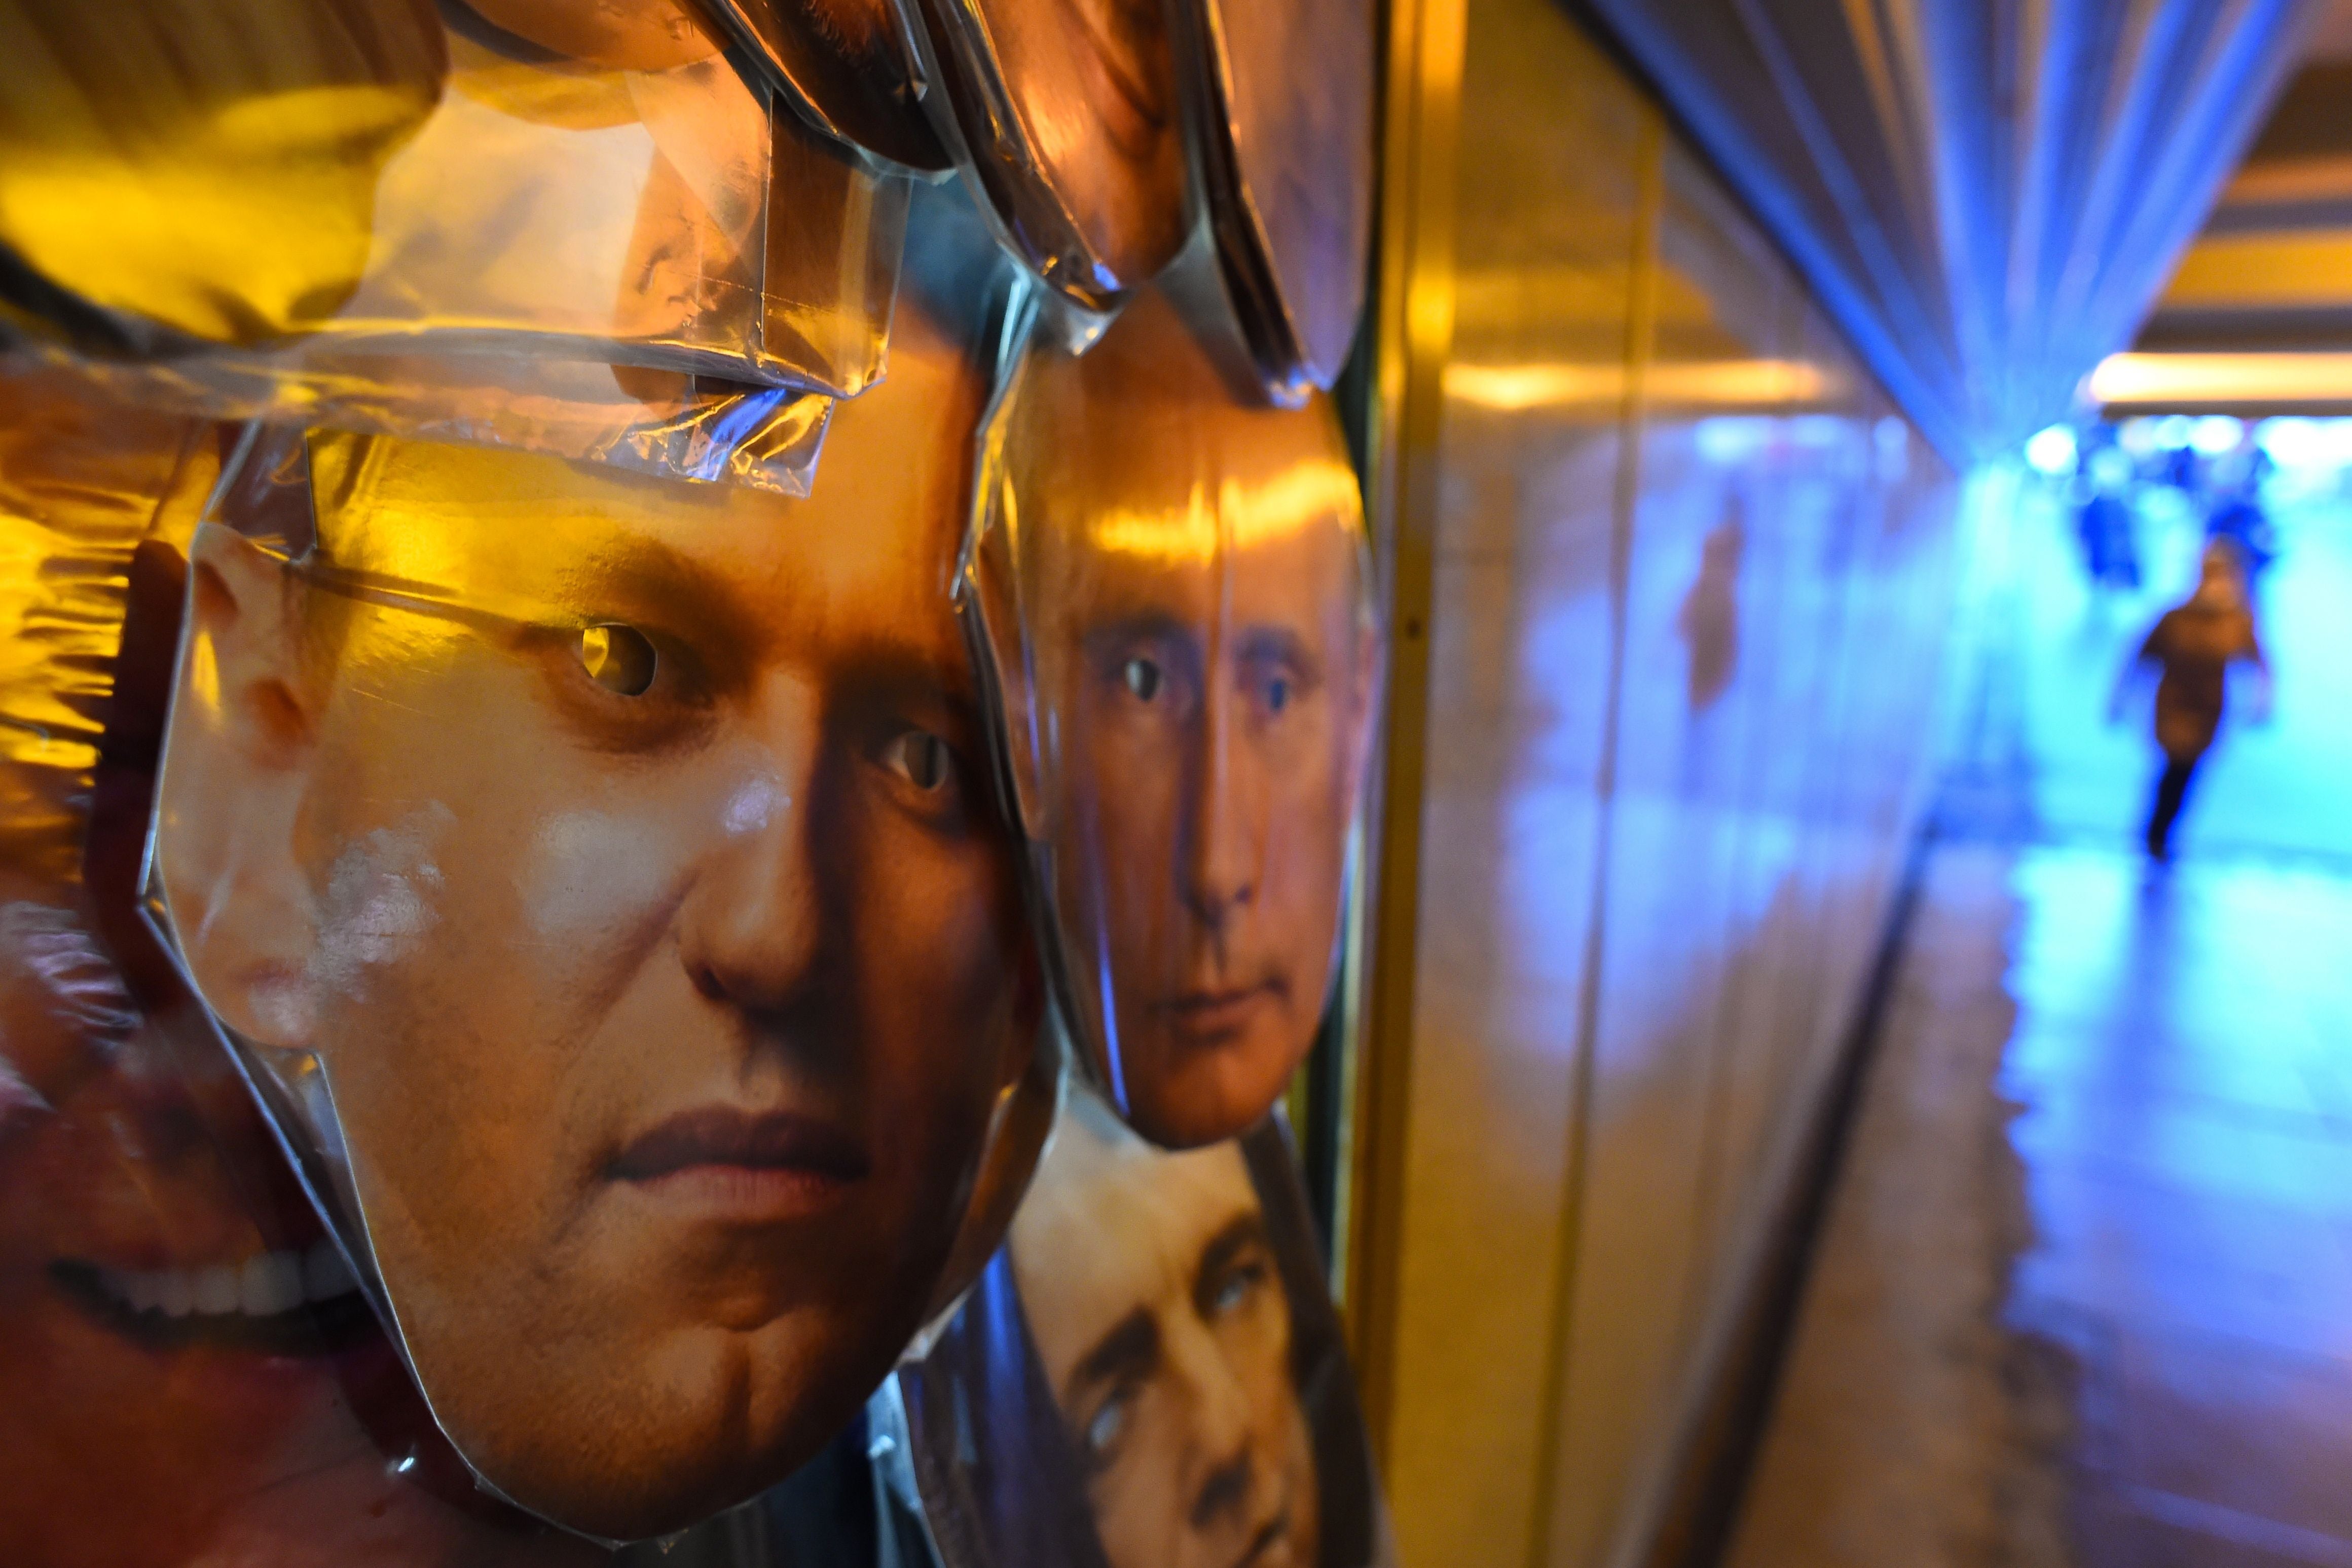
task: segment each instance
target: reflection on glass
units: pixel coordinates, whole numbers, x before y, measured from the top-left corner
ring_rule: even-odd
[[[856,1410],[929,1310],[968,1204],[992,1186],[990,1132],[1032,1061],[1043,993],[1024,933],[1013,848],[985,794],[969,662],[947,599],[982,381],[962,347],[924,311],[908,312],[890,382],[840,411],[824,483],[807,502],[496,451],[338,434],[254,439],[192,549],[191,626],[166,760],[157,849],[159,896],[185,962],[382,1295],[433,1412],[467,1461],[505,1496],[562,1523],[609,1539],[669,1531],[761,1489],[809,1456]]]
[[[1229,1137],[1262,1117],[1313,1041],[1333,970],[1349,840],[1375,703],[1379,655],[1358,489],[1329,405],[1264,410],[1238,402],[1166,299],[1147,294],[1081,359],[1045,348],[1032,353],[1004,403],[983,476],[991,530],[978,556],[982,606],[1003,687],[1025,818],[1043,852],[1068,997],[1087,1053],[1121,1109],[1153,1139],[1185,1145]]]

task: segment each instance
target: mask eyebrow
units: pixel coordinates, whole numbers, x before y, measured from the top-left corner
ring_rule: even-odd
[[[1249,1251],[1272,1249],[1262,1214],[1254,1208],[1235,1216],[1204,1245],[1194,1272],[1192,1297],[1194,1309],[1204,1316],[1210,1312],[1223,1275],[1237,1258]]]
[[[1113,1385],[1141,1380],[1150,1375],[1160,1360],[1160,1337],[1158,1322],[1145,1306],[1135,1306],[1079,1360],[1066,1379],[1066,1403],[1075,1403],[1088,1388],[1107,1383]]]
[[[1158,643],[1176,645],[1192,651],[1200,641],[1198,629],[1185,620],[1163,612],[1149,611],[1117,615],[1085,627],[1082,642],[1091,656],[1100,657],[1139,643]]]
[[[902,714],[929,720],[948,731],[942,737],[960,748],[978,748],[983,738],[977,695],[965,663],[937,652],[884,636],[861,637],[841,656],[842,675],[835,698],[835,717],[854,723],[884,714]]]
[[[1305,638],[1289,626],[1260,624],[1243,627],[1235,638],[1235,659],[1245,664],[1283,664],[1311,678],[1320,677],[1321,663]]]
[[[627,620],[644,620],[675,634],[716,643],[751,656],[765,640],[763,627],[777,619],[775,606],[754,605],[741,589],[720,572],[665,541],[635,537],[593,551],[580,566],[559,577],[555,592],[593,612]]]

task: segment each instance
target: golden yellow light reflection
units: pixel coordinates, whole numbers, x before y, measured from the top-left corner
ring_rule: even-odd
[[[1181,504],[1164,508],[1109,506],[1089,515],[1087,527],[1096,548],[1109,552],[1151,559],[1167,564],[1211,559],[1220,549],[1248,549],[1338,521],[1352,525],[1361,507],[1356,476],[1345,464],[1329,458],[1308,458],[1264,479],[1245,480],[1228,477],[1213,485],[1196,479]]]
[[[2171,307],[2224,305],[2242,307],[2310,305],[2352,300],[2352,229],[2337,228],[2210,235],[2198,241],[2187,254],[2164,298]]]
[[[2102,404],[2156,404],[2188,407],[2209,405],[2352,403],[2352,353],[2121,353],[2105,359],[2084,383],[2089,399]]]
[[[172,137],[122,137],[108,123],[89,122],[80,134],[15,141],[0,162],[0,233],[33,267],[104,307],[140,315],[198,337],[230,342],[263,340],[298,328],[330,311],[358,285],[370,255],[377,183],[384,164],[432,112],[438,84],[419,80],[396,85],[332,84],[253,96],[171,128]]]
[[[308,440],[318,532],[318,565],[411,598],[526,623],[562,624],[581,612],[576,599],[585,567],[612,550],[648,504],[646,491],[624,474],[594,471],[539,455],[317,431]],[[679,485],[662,490],[663,504],[674,509],[724,499]],[[437,641],[462,634],[457,626],[421,622],[410,632]]]
[[[1671,361],[1646,366],[1640,380],[1643,395],[1654,402],[1678,405],[1748,407],[1821,402],[1836,389],[1819,365],[1777,358],[1710,361]],[[1490,364],[1457,362],[1444,369],[1444,389],[1447,398],[1498,412],[1521,412],[1541,408],[1612,405],[1622,402],[1631,386],[1628,368],[1617,362],[1573,362]]]

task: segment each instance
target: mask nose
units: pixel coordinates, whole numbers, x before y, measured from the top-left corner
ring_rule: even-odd
[[[807,769],[787,772],[767,756],[761,766],[747,768],[718,806],[714,837],[680,915],[680,957],[699,993],[754,1015],[790,1009],[809,987],[816,970],[824,923],[820,866],[813,839],[818,829]]]
[[[1202,724],[1189,772],[1182,873],[1186,902],[1195,917],[1213,930],[1221,930],[1255,904],[1262,878],[1265,796],[1262,774],[1249,746],[1236,743],[1233,697],[1215,688],[1203,705]]]
[[[1183,1386],[1192,1440],[1188,1465],[1194,1476],[1187,1513],[1192,1529],[1202,1532],[1244,1528],[1249,1523],[1261,1466],[1254,1439],[1247,1394],[1206,1328],[1193,1324],[1171,1349]]]

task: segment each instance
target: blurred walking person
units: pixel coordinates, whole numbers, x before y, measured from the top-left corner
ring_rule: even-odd
[[[2137,592],[2141,580],[2136,513],[2132,498],[2137,481],[2136,467],[2129,455],[2117,444],[2112,427],[2097,426],[2086,434],[2079,468],[2081,497],[2075,522],[2086,571],[2094,589],[2126,593]]]
[[[2155,699],[2154,736],[2164,757],[2146,826],[2147,852],[2159,862],[2170,859],[2170,839],[2197,768],[2215,739],[2226,706],[2229,668],[2236,663],[2251,664],[2259,678],[2254,698],[2256,723],[2267,718],[2271,705],[2270,675],[2251,609],[2244,571],[2237,549],[2227,541],[2216,541],[2205,550],[2198,586],[2190,597],[2158,619],[2118,678],[2110,716],[2119,721],[2135,678],[2152,667],[2160,672]]]

